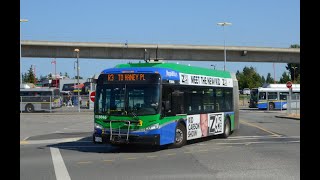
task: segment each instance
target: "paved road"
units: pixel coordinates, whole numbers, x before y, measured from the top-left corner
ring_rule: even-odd
[[[274,117],[280,112],[273,112],[265,113],[261,111],[240,111],[240,129],[232,134],[228,139],[222,139],[208,138],[204,140],[191,141],[184,147],[177,149],[154,149],[145,147],[123,148],[117,148],[106,145],[96,145],[91,142],[92,120],[93,114],[88,113],[68,115],[29,114],[21,115],[21,130],[20,163],[20,179],[78,179],[82,180],[89,179],[184,179],[300,179],[300,121]]]

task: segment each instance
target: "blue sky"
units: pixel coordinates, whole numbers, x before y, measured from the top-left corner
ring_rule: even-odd
[[[98,42],[121,43],[183,44],[212,45],[223,45],[224,37],[222,26],[217,26],[217,22],[231,22],[232,26],[225,27],[226,45],[231,46],[282,47],[287,48],[292,44],[300,44],[300,0],[261,0],[257,1],[251,0],[203,0],[199,1],[193,0],[164,0],[160,1],[144,0],[120,0],[116,1],[100,0],[82,0],[72,1],[58,0],[52,1],[20,0],[20,19],[28,19],[28,22],[20,23],[21,40],[69,41],[74,42]],[[119,63],[136,62],[131,60],[80,59],[80,76],[87,78]],[[37,78],[55,71],[50,58],[21,58],[20,72],[27,72],[31,65],[35,66]],[[242,71],[245,66],[253,66],[259,74],[266,76],[269,72],[273,77],[273,63],[227,62],[226,69],[233,72]],[[74,76],[74,58],[57,58],[56,71]],[[215,65],[217,69],[223,69],[223,59],[220,61],[204,62],[179,61],[180,64],[189,64],[204,67]],[[286,63],[275,63],[276,80],[280,78],[285,69]]]

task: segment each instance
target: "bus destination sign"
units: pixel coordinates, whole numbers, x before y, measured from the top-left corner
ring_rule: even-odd
[[[125,73],[117,74],[111,73],[113,74],[106,74],[103,79],[105,80],[102,80],[106,83],[151,83],[151,84],[160,82],[160,76],[159,74],[145,73]]]
[[[107,81],[145,81],[146,79],[146,78],[145,74],[141,74],[139,73],[137,74],[108,74],[107,77]]]

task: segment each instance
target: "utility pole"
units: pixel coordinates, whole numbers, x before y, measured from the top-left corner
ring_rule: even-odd
[[[76,52],[77,56],[77,84],[78,98],[78,112],[80,112],[80,98],[79,83],[79,51],[81,50],[78,49],[73,50]]]

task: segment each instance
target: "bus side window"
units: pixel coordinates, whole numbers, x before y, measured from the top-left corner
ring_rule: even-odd
[[[268,92],[268,100],[277,100],[278,99],[277,96],[277,92]]]
[[[290,93],[283,92],[278,93],[280,94],[280,100],[287,100],[287,95]]]
[[[172,93],[173,89],[169,87],[165,86],[163,86],[162,98],[162,102],[165,102],[163,103],[162,104],[162,113],[166,116],[170,116],[174,115],[172,113],[172,102],[173,104],[172,99]],[[169,105],[167,104],[170,108],[166,111],[168,112],[163,112],[165,111],[164,106],[166,102],[167,102],[171,103]]]
[[[259,100],[266,100],[266,92],[259,92]]]

